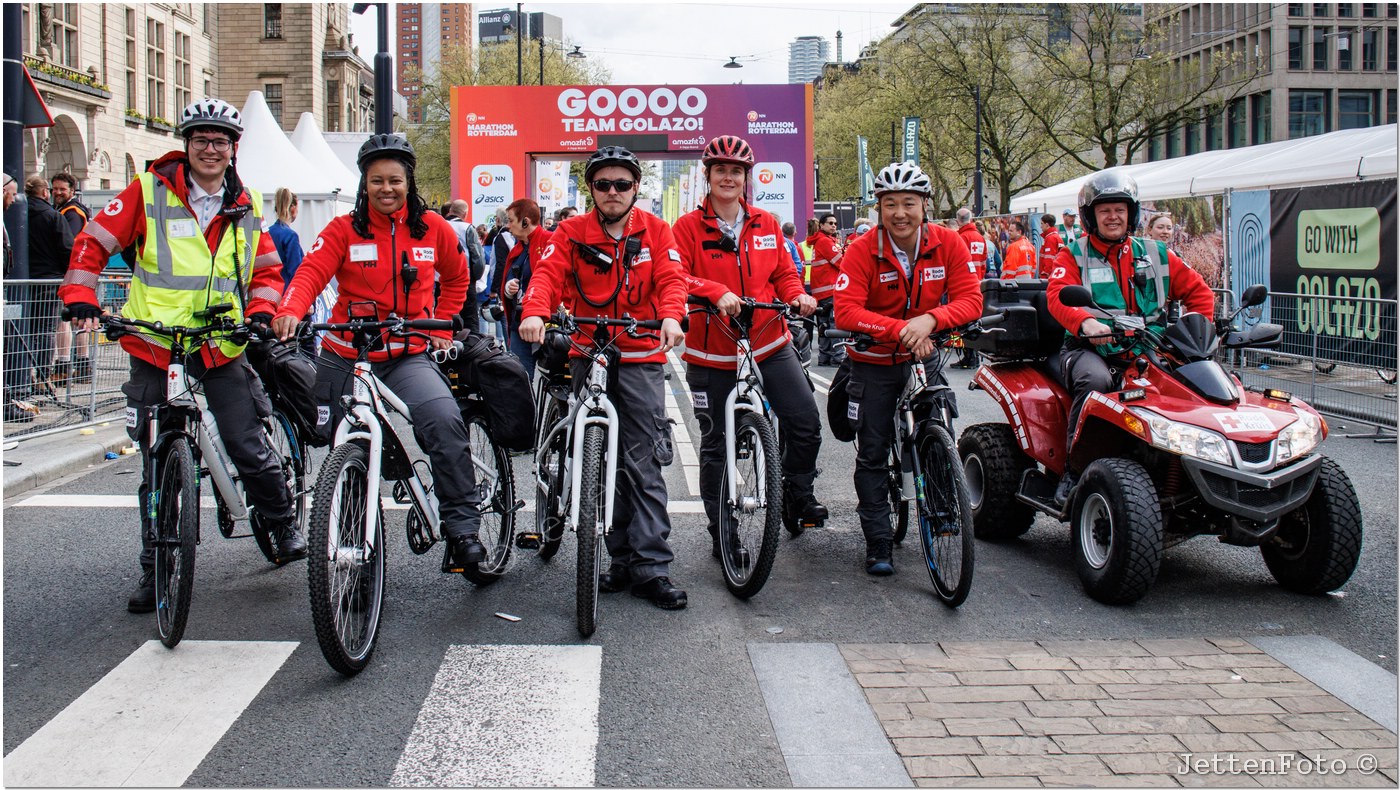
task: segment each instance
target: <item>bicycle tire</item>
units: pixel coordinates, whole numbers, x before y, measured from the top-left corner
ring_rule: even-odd
[[[970,501],[959,455],[951,436],[944,427],[935,423],[925,423],[918,436],[918,464],[915,482],[918,507],[920,540],[931,581],[940,600],[949,607],[959,606],[967,597],[972,585],[974,562],[974,535]]]
[[[544,454],[536,474],[548,479],[537,480],[535,495],[535,528],[541,537],[537,556],[544,561],[550,560],[560,549],[565,525],[561,505],[564,500],[563,490],[568,481],[565,472],[568,449],[568,431],[562,431],[556,437]],[[541,440],[564,412],[563,404],[556,398],[546,392],[546,411],[541,423]],[[545,487],[540,487],[539,482],[545,482]]]
[[[603,536],[607,528],[602,522],[605,516],[607,481],[602,478],[605,472],[604,458],[606,443],[606,432],[601,425],[589,425],[585,429],[582,451],[579,522],[576,526],[578,553],[576,572],[576,616],[578,632],[585,639],[595,633],[598,619],[599,575],[604,545]]]
[[[890,502],[894,525],[892,538],[895,545],[900,545],[906,536],[908,530],[910,511],[910,502],[903,500],[903,492],[902,463],[897,451],[892,447],[888,481]]]
[[[487,552],[487,560],[464,568],[463,575],[470,583],[478,587],[488,586],[499,580],[508,568],[514,543],[515,524],[515,495],[511,459],[508,451],[493,441],[485,415],[473,414],[466,421],[469,451],[475,470],[476,487],[481,498],[481,522],[478,536]]]
[[[157,623],[161,642],[168,648],[173,648],[182,640],[186,627],[192,598],[199,515],[198,473],[189,440],[182,435],[170,438],[163,452],[156,477],[158,481],[154,518],[155,534],[153,543],[155,551],[154,575]]]
[[[306,522],[305,473],[306,461],[303,447],[287,416],[275,408],[273,413],[265,423],[273,455],[279,462],[293,507],[293,515],[298,530],[304,529]],[[255,509],[250,516],[250,530],[259,549],[269,562],[276,564],[278,559],[272,540],[269,526],[264,524],[259,513]]]
[[[764,586],[774,564],[782,522],[782,480],[777,438],[769,421],[751,412],[743,412],[736,421],[734,438],[739,476],[748,484],[739,486],[740,507],[732,507],[726,500],[720,503],[718,523],[724,581],[731,594],[741,599],[750,598]],[[729,475],[727,467],[722,473],[719,491],[726,499],[729,488]],[[767,499],[761,506],[757,486],[761,480],[765,486]],[[742,512],[746,499],[756,508],[748,513]]]
[[[347,676],[354,676],[368,664],[375,646],[382,611],[385,577],[384,519],[377,491],[368,491],[368,452],[361,443],[351,442],[335,447],[322,466],[317,480],[308,532],[308,579],[311,612],[319,646],[330,667]],[[368,558],[360,556],[365,546],[365,509],[371,501],[376,504],[374,551]]]

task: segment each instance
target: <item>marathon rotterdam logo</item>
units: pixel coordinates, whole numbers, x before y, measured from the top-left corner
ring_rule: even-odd
[[[790,121],[771,121],[765,120],[768,116],[751,109],[746,116],[748,121],[747,128],[749,135],[777,135],[798,134],[797,123]]]
[[[518,133],[513,123],[485,123],[488,119],[483,115],[473,112],[466,114],[466,137],[516,137]]]

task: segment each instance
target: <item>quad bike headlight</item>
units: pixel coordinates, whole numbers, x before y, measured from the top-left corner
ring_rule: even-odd
[[[1276,460],[1280,463],[1305,455],[1318,445],[1322,438],[1321,421],[1318,416],[1306,410],[1297,409],[1299,419],[1284,428],[1280,433],[1276,443]]]
[[[1221,434],[1181,422],[1174,421],[1146,408],[1136,407],[1128,409],[1144,421],[1151,430],[1151,438],[1153,445],[1175,454],[1189,456],[1228,466],[1234,466],[1227,440]]]

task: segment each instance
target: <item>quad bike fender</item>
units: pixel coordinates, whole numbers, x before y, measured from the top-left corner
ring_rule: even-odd
[[[1062,473],[1065,463],[1066,422],[1071,403],[1065,390],[1042,364],[1028,362],[1005,362],[982,365],[973,377],[976,385],[986,392],[1001,406],[1021,448],[1030,458],[1057,474]]]

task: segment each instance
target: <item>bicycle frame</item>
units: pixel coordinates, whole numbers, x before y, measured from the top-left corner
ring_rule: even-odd
[[[614,509],[618,434],[617,427],[618,421],[616,409],[607,396],[608,361],[603,353],[594,355],[585,389],[586,395],[582,400],[570,395],[571,459],[578,459],[582,456],[585,428],[590,425],[601,425],[606,432],[607,446],[605,465],[605,506],[603,523],[594,527],[600,531],[612,522]],[[565,525],[576,530],[579,526],[579,504],[582,481],[582,463],[570,463],[570,491],[569,514]]]
[[[739,476],[737,462],[737,448],[735,442],[737,417],[740,411],[747,411],[772,421],[776,435],[778,428],[776,417],[771,414],[762,390],[762,374],[753,358],[751,342],[747,336],[736,339],[738,358],[735,386],[730,390],[725,402],[726,460],[728,487],[728,504],[748,514],[767,505],[766,481],[762,479],[757,480],[759,502],[738,502]]]

